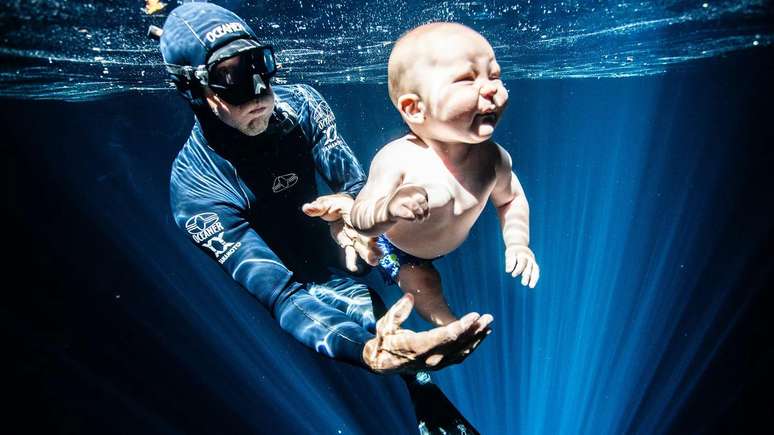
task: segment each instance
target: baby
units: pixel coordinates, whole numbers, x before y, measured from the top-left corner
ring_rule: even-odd
[[[456,249],[464,241],[490,197],[499,214],[505,246],[505,269],[514,276],[522,274],[522,284],[534,289],[539,277],[539,268],[529,247],[529,208],[522,186],[511,169],[509,153],[491,139],[508,99],[492,47],[483,36],[468,27],[453,23],[432,23],[413,29],[398,40],[390,56],[388,66],[389,93],[391,100],[412,132],[384,146],[373,159],[368,180],[352,207],[350,218],[354,227],[365,235],[380,236],[377,243],[384,255],[379,262],[383,272],[404,291],[413,294],[417,311],[426,320],[436,325],[444,325],[456,320],[443,297],[440,276],[431,261]]]

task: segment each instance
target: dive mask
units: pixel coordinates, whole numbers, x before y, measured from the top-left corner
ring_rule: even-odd
[[[220,97],[229,104],[239,105],[251,100],[268,91],[271,78],[276,74],[277,66],[273,49],[271,45],[263,45],[252,39],[237,39],[212,53],[209,57],[206,65],[200,65],[196,67],[184,65],[166,64],[166,69],[188,87],[195,83],[204,86],[208,86]]]
[[[275,75],[277,67],[273,49],[270,45],[251,47],[250,49],[234,54],[233,50],[223,53],[219,50],[214,53],[208,61],[206,83],[220,98],[232,105],[240,105],[263,94],[268,91],[270,79]]]

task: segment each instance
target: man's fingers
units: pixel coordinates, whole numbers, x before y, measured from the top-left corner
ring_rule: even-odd
[[[530,288],[535,288],[536,285],[538,281],[540,273],[539,267],[537,263],[535,263],[531,274],[529,285]]]
[[[335,221],[341,219],[343,216],[343,210],[348,198],[343,198],[339,195],[328,195],[320,197],[315,200],[302,206],[302,211],[309,216],[314,217],[319,217],[327,221]]]
[[[476,350],[487,337],[491,334],[492,330],[487,328],[477,333],[474,337],[472,344],[468,347],[464,349],[459,353],[461,358],[459,362],[461,362]]]
[[[449,349],[444,349],[451,343],[458,339],[462,332],[460,327],[450,327],[451,324],[444,326],[435,328],[431,330],[417,333],[405,334],[395,334],[384,338],[389,341],[389,347],[394,351],[402,354],[419,356],[424,355],[445,354],[453,351]]]
[[[383,254],[377,243],[377,239],[374,237],[368,237],[364,236],[348,225],[344,225],[344,230],[353,242],[360,256],[368,263],[374,266],[378,263],[378,260]]]
[[[477,319],[469,328],[459,335],[456,341],[450,345],[453,350],[448,353],[452,353],[461,352],[462,350],[470,348],[475,341],[479,338],[481,334],[486,333],[491,330],[489,327],[493,321],[493,316],[490,314],[484,314]]]
[[[517,253],[516,257],[517,259],[517,263],[511,275],[515,278],[517,276],[523,272],[527,264],[527,257],[524,255],[518,255]]]
[[[407,293],[392,306],[378,323],[381,323],[381,331],[376,331],[383,335],[394,333],[399,328],[400,324],[408,318],[413,308],[413,296]],[[377,329],[379,329],[379,325],[377,325]]]
[[[371,246],[363,242],[362,238],[357,238],[354,243],[354,247],[356,250],[358,255],[371,266],[376,266],[378,263],[380,255],[379,256],[380,251],[375,245]]]
[[[356,240],[358,238],[363,237],[355,229],[348,225],[343,225],[343,230],[352,240]]]
[[[531,274],[533,264],[533,260],[528,260],[525,268],[522,274],[521,283],[524,287],[525,286],[529,283],[529,279]]]
[[[470,354],[477,349],[477,348],[489,334],[488,332],[492,330],[488,330],[486,331],[482,331],[481,333],[477,334],[475,342],[472,344],[470,348],[464,350],[463,352],[463,356],[466,357]]]
[[[441,327],[433,328],[435,329],[416,334],[420,335],[423,340],[422,350],[426,352],[435,347],[445,345],[458,339],[463,334],[471,329],[480,317],[479,313],[470,313],[460,319]]]
[[[391,334],[381,335],[383,339],[381,348],[384,352],[402,361],[403,364],[412,364],[418,369],[437,369],[454,363],[471,353],[489,331],[488,325],[492,322],[492,315],[481,316],[476,313],[470,313],[459,320],[433,330],[417,333],[406,330],[398,330]],[[387,330],[383,325],[391,323],[390,317],[385,316],[386,320],[377,327],[377,334],[381,334],[381,330]]]
[[[451,327],[458,331],[457,335],[459,335],[470,329],[481,317],[480,313],[472,312],[467,314],[458,320],[445,326],[447,327]]]
[[[319,200],[312,201],[314,202],[304,204],[302,207],[302,211],[306,214],[311,217],[317,217],[323,214],[324,211],[319,203]]]
[[[357,266],[356,262],[358,255],[354,246],[350,245],[345,247],[345,254],[346,266],[349,271],[353,272],[357,272]]]
[[[486,328],[465,341],[465,345],[452,351],[448,351],[440,363],[432,368],[435,370],[439,370],[448,366],[462,363],[468,356],[470,356],[491,332],[491,329]]]
[[[441,362],[444,357],[444,355],[439,354],[435,354],[428,357],[425,361],[426,365],[431,368],[438,366]]]
[[[480,333],[489,327],[489,326],[493,321],[493,316],[490,314],[485,314],[475,321],[476,329],[474,330],[474,334]]]
[[[337,232],[336,235],[336,240],[338,244],[342,247],[352,246],[354,243],[353,239],[349,236],[344,228],[346,228],[347,227],[342,227],[342,229]]]

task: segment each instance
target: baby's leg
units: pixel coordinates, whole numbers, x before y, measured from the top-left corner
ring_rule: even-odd
[[[414,307],[423,319],[437,326],[442,326],[457,320],[457,318],[451,311],[443,295],[440,275],[431,262],[417,264],[407,264],[401,265],[398,277],[398,285],[404,293],[411,293],[414,297]]]

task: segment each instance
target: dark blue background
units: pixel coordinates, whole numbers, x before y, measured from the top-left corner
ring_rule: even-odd
[[[741,433],[767,421],[772,402],[756,398],[769,393],[774,356],[771,331],[772,231],[772,51],[768,49],[701,62],[660,76],[593,80],[530,80],[509,82],[510,106],[495,136],[510,152],[532,207],[532,244],[544,272],[537,290],[524,289],[502,273],[502,248],[495,215],[489,207],[463,247],[439,262],[449,300],[458,313],[474,310],[495,314],[494,334],[466,363],[435,375],[448,395],[483,433]],[[261,306],[189,242],[171,221],[167,196],[169,165],[188,134],[193,118],[180,98],[170,93],[161,95],[129,95],[87,103],[3,100],[0,118],[5,132],[5,278],[2,317],[11,386],[5,393],[12,403],[9,424],[21,424],[25,433],[343,433],[409,433],[413,424],[412,410],[402,383],[319,357],[284,334]],[[337,115],[340,131],[366,166],[379,146],[404,131],[381,85],[320,86]],[[387,289],[384,297],[394,301],[397,290]]]

